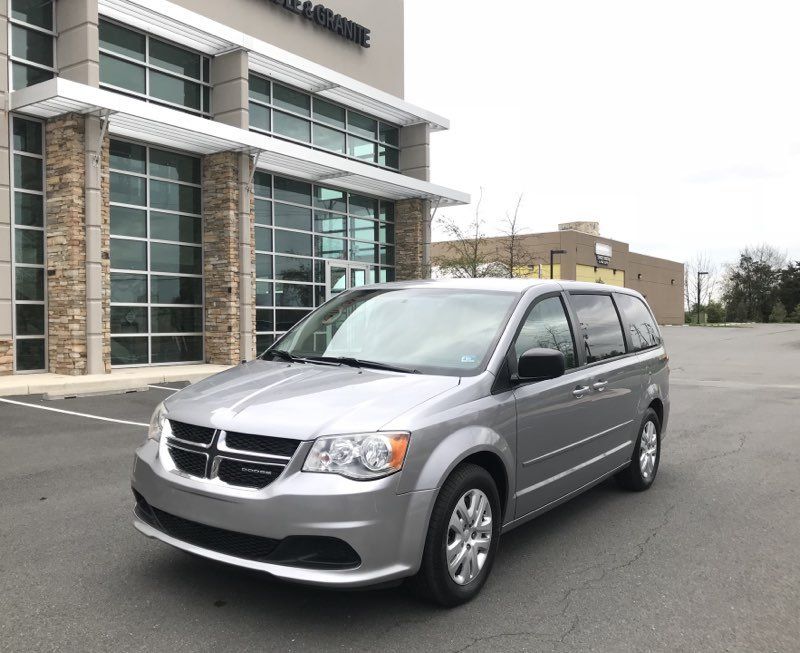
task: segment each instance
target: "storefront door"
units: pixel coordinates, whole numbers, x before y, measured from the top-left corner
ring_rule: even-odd
[[[343,291],[348,289],[365,285],[367,281],[368,267],[365,265],[343,261],[326,261],[326,301]]]

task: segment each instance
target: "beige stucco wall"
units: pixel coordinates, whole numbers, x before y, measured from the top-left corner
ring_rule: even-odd
[[[333,11],[370,29],[371,48],[363,48],[275,4],[270,0],[226,0],[222,2],[210,2],[206,0],[171,0],[177,4],[288,51],[308,59],[399,97],[404,97],[404,21],[403,0],[332,0],[322,3]]]

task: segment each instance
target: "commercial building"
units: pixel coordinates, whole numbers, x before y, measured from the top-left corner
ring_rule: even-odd
[[[0,179],[0,374],[46,371],[72,375],[107,372],[116,367],[201,362],[234,364],[252,357],[333,293],[368,282],[420,277],[429,274],[430,215],[433,207],[469,202],[468,195],[429,182],[430,133],[449,128],[447,119],[404,101],[403,0],[330,0],[336,7],[296,0],[7,0],[2,9],[7,39],[0,41],[0,91],[3,95]]]
[[[550,260],[553,261],[552,278],[604,283],[633,289],[643,294],[652,308],[660,324],[684,324],[684,264],[630,251],[628,243],[601,237],[598,222],[585,222],[561,223],[557,232],[518,235],[514,246],[515,254],[514,275],[522,277],[551,278]],[[509,249],[508,236],[485,239],[479,258],[500,268],[497,262],[507,262]],[[452,256],[452,246],[446,241],[434,243],[432,247],[432,262]]]

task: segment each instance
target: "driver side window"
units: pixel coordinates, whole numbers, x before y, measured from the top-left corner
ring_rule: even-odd
[[[517,360],[528,350],[534,348],[546,348],[560,350],[564,355],[566,369],[576,368],[576,361],[574,343],[570,327],[561,298],[553,296],[539,301],[529,313],[514,344],[515,354]]]

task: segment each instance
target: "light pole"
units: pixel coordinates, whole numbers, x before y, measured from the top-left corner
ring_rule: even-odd
[[[696,299],[697,303],[697,321],[698,327],[700,324],[700,313],[701,291],[701,275],[707,275],[710,273],[706,271],[697,271],[697,295]]]
[[[554,264],[554,255],[559,254],[565,254],[567,250],[561,249],[557,249],[553,250],[550,250],[550,279],[554,279],[554,270],[553,272]]]

